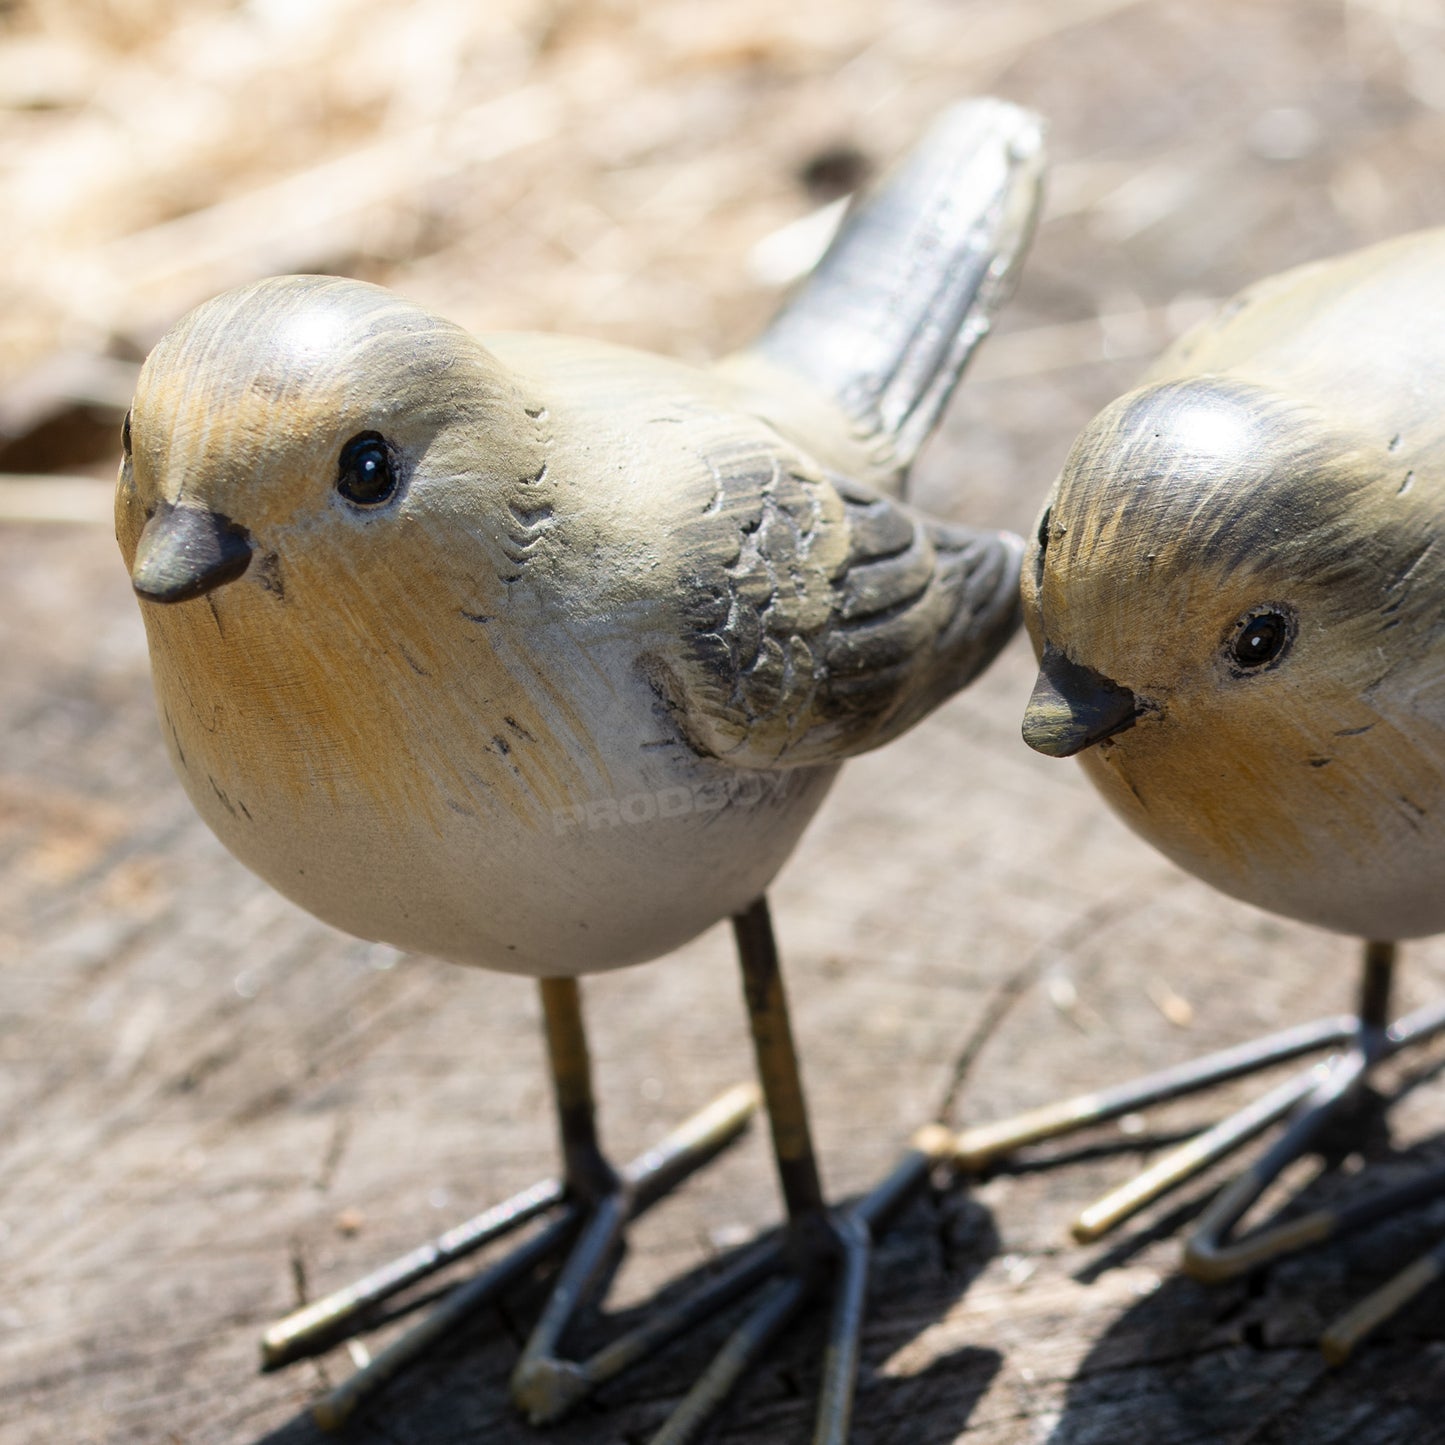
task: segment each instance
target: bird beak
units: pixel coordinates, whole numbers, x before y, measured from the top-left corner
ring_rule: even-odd
[[[242,575],[251,561],[252,543],[249,532],[223,515],[195,505],[161,503],[146,523],[139,537],[132,573],[133,588],[143,599],[163,603],[179,602],[203,595]]]
[[[1022,733],[1026,743],[1040,753],[1060,758],[1072,756],[1133,726],[1145,709],[1133,692],[1088,667],[1073,662],[1051,644],[1045,644],[1039,675],[1024,715]]]

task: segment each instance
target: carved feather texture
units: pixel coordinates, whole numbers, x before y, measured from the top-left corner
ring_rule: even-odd
[[[1037,200],[1037,119],[991,102],[956,116],[925,146],[927,164],[868,201],[814,290],[806,286],[762,345],[715,367],[696,367],[573,337],[471,336],[400,297],[341,278],[274,278],[223,296],[192,313],[157,347],[140,376],[117,500],[118,540],[143,596],[158,695],[179,772],[201,814],[236,855],[304,907],[346,931],[469,964],[554,977],[656,958],[759,897],[785,860],[845,757],[887,741],[967,682],[1013,631],[1019,543],[928,522],[888,496],[1005,289]],[[389,459],[390,487],[373,499],[341,487],[352,449],[370,437]],[[222,574],[186,545],[195,535],[225,540],[247,565]],[[149,558],[164,558],[191,600],[158,596]]]
[[[1012,633],[1018,604],[1012,583],[1019,547],[1014,538],[935,522],[859,483],[814,469],[782,450],[741,449],[710,460],[718,492],[703,522],[712,532],[700,567],[689,576],[677,700],[693,745],[722,759],[750,767],[793,766],[837,761],[887,742],[976,675]]]

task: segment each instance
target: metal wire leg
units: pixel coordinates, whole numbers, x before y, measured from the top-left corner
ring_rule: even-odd
[[[759,1077],[766,1104],[780,1184],[790,1222],[824,1210],[824,1194],[812,1141],[809,1120],[775,939],[766,900],[760,898],[733,922]]]
[[[570,1190],[591,1212],[561,1271],[513,1373],[510,1387],[514,1405],[535,1424],[557,1416],[571,1403],[575,1382],[559,1352],[564,1332],[601,1279],[620,1242],[635,1205],[629,1189],[605,1159],[598,1136],[589,1051],[576,980],[541,980],[549,1060],[556,1099],[561,1146]]]
[[[1349,1043],[1358,1033],[1358,1019],[1352,1015],[1339,1015],[1295,1027],[1176,1066],[1115,1087],[1078,1096],[1004,1120],[957,1132],[953,1152],[954,1165],[964,1172],[975,1172],[1025,1146],[1052,1139],[1244,1076],[1309,1053]]]
[[[1294,1128],[1257,1164],[1233,1182],[1213,1204],[1186,1250],[1186,1267],[1195,1277],[1212,1282],[1231,1278],[1288,1253],[1325,1242],[1437,1197],[1445,1188],[1445,1170],[1437,1170],[1394,1188],[1334,1207],[1315,1210],[1286,1223],[1261,1228],[1235,1241],[1228,1238],[1230,1230],[1287,1161],[1284,1146],[1294,1142]],[[1304,1126],[1320,1126],[1321,1117],[1312,1111],[1299,1121]],[[1290,1157],[1298,1157],[1305,1149],[1301,1145]]]
[[[321,1427],[334,1430],[393,1377],[547,1259],[565,1251],[589,1221],[588,1207],[570,1201],[544,1229],[492,1266],[445,1296],[429,1315],[313,1406],[313,1413]],[[624,1171],[631,1218],[654,1202],[689,1173],[702,1166],[745,1127],[756,1106],[756,1092],[747,1086],[735,1089],[692,1117],[658,1146],[631,1162]],[[594,1249],[598,1238],[595,1232],[588,1243]]]
[[[1445,1191],[1445,1170],[1437,1170],[1397,1188],[1258,1228],[1237,1238],[1233,1233],[1255,1202],[1290,1163],[1309,1152],[1329,1123],[1351,1103],[1376,1063],[1445,1031],[1445,1005],[1433,1004],[1387,1025],[1395,958],[1395,947],[1387,943],[1366,944],[1354,1048],[1281,1086],[1161,1159],[1134,1180],[1084,1211],[1073,1228],[1078,1239],[1093,1239],[1287,1114],[1294,1115],[1282,1136],[1212,1201],[1185,1250],[1185,1269],[1208,1283],[1232,1278],[1294,1251],[1318,1245],[1438,1196]],[[1445,1274],[1445,1247],[1442,1243],[1331,1324],[1319,1343],[1330,1364],[1340,1365],[1369,1334]]]
[[[786,1237],[745,1257],[737,1266],[610,1345],[589,1360],[573,1363],[539,1357],[531,1343],[514,1377],[514,1393],[534,1420],[554,1419],[584,1395],[789,1266],[795,1273],[774,1282],[667,1422],[657,1439],[673,1443],[694,1438],[752,1362],[812,1292],[822,1255],[831,1249],[833,1233],[825,1211],[777,953],[766,903],[760,899],[733,921],[763,1095],[767,1105],[776,1161],[789,1219]],[[540,1400],[533,1385],[540,1381],[548,1394]]]
[[[1320,1086],[1327,1074],[1328,1064],[1318,1065],[1288,1081],[1162,1157],[1138,1175],[1081,1212],[1070,1228],[1074,1238],[1082,1244],[1098,1239],[1159,1198],[1232,1153],[1291,1112]]]
[[[582,1303],[591,1296],[628,1222],[669,1192],[676,1184],[716,1155],[746,1124],[758,1105],[758,1091],[748,1084],[731,1090],[621,1172],[619,1188],[605,1197],[594,1210],[583,1235],[573,1249],[512,1375],[512,1400],[534,1425],[557,1420],[610,1376],[606,1372],[589,1370],[588,1363],[563,1358],[559,1353],[562,1336]]]
[[[954,1136],[939,1125],[921,1132],[892,1174],[849,1210],[832,1213],[825,1207],[767,905],[760,901],[735,921],[745,992],[788,1222],[779,1237],[762,1243],[684,1299],[654,1311],[640,1324],[583,1361],[568,1360],[559,1354],[564,1335],[580,1306],[596,1291],[627,1222],[713,1154],[741,1129],[758,1101],[756,1088],[735,1090],[619,1173],[610,1170],[598,1143],[578,994],[568,981],[544,985],[549,1045],[567,1182],[550,1182],[467,1225],[372,1277],[379,1284],[343,1291],[352,1326],[377,1302],[501,1232],[493,1215],[519,1222],[555,1208],[554,1219],[517,1249],[450,1294],[420,1325],[396,1341],[314,1407],[318,1422],[333,1429],[400,1370],[548,1257],[568,1252],[558,1280],[513,1375],[513,1398],[535,1423],[554,1420],[600,1386],[755,1290],[761,1296],[655,1438],[662,1445],[694,1441],[734,1386],[783,1328],[831,1279],[833,1296],[814,1445],[846,1445],[855,1389],[872,1241],[950,1150]],[[343,1310],[311,1306],[333,1341]]]
[[[1399,1312],[1430,1286],[1445,1277],[1445,1241],[1417,1260],[1334,1322],[1321,1337],[1320,1347],[1328,1363],[1333,1366],[1342,1365],[1359,1345],[1378,1327]],[[1445,1190],[1445,1171],[1436,1171],[1431,1180],[1436,1191]]]
[[[1279,1256],[1321,1242],[1335,1232],[1331,1211],[1319,1211],[1233,1239],[1230,1233],[1252,1205],[1288,1165],[1306,1154],[1342,1103],[1353,1097],[1369,1066],[1364,1051],[1354,1050],[1327,1072],[1282,1136],[1225,1188],[1206,1211],[1185,1249],[1184,1267],[1193,1277],[1211,1283],[1234,1277]]]
[[[927,1179],[930,1170],[946,1158],[951,1136],[945,1128],[924,1129],[888,1176],[853,1207],[834,1216],[838,1253],[832,1260],[800,1260],[786,1235],[746,1257],[734,1270],[695,1294],[696,1309],[688,1302],[674,1308],[687,1327],[783,1270],[727,1341],[648,1445],[687,1445],[697,1439],[730,1392],[775,1337],[821,1288],[830,1267],[833,1272],[833,1306],[829,1323],[813,1445],[846,1445],[855,1391],[872,1242]],[[589,1373],[601,1374],[615,1345],[587,1363]],[[631,1351],[623,1366],[638,1358]]]
[[[833,1306],[828,1329],[824,1368],[813,1445],[839,1445],[848,1439],[859,1364],[861,1337],[873,1238],[866,1225],[854,1216],[845,1216],[839,1223],[842,1253],[834,1286]]]
[[[846,1445],[855,1391],[870,1257],[873,1237],[927,1177],[930,1168],[948,1154],[953,1136],[939,1126],[922,1132],[891,1174],[852,1209],[829,1213],[824,1204],[775,945],[765,902],[761,900],[733,921],[759,1070],[772,1128],[775,1157],[789,1220],[783,1241],[756,1257],[757,1279],[782,1272],[740,1324],[649,1445],[684,1445],[696,1439],[737,1383],[776,1336],[832,1275],[833,1299],[813,1445]],[[715,1287],[719,1301],[734,1299],[754,1282],[740,1269]],[[677,1325],[691,1325],[704,1315],[687,1301],[674,1312]],[[631,1363],[638,1355],[630,1349],[620,1363]],[[589,1371],[602,1367],[600,1356],[588,1364]]]
[[[311,1406],[315,1422],[326,1431],[340,1429],[355,1411],[407,1366],[415,1361],[499,1296],[508,1287],[550,1257],[562,1251],[580,1228],[585,1216],[580,1206],[568,1205],[550,1225],[500,1261],[450,1293],[418,1324],[372,1358],[370,1362]]]
[[[1095,1241],[1151,1203],[1242,1147],[1278,1121],[1301,1109],[1316,1122],[1290,1131],[1281,1145],[1249,1170],[1207,1217],[1191,1259],[1208,1278],[1249,1267],[1272,1255],[1252,1249],[1237,1265],[1212,1259],[1219,1249],[1209,1230],[1227,1208],[1236,1210],[1219,1235],[1221,1240],[1280,1170],[1303,1151],[1374,1064],[1445,1029],[1445,1005],[1433,1005],[1386,1026],[1396,950],[1391,943],[1366,944],[1358,1013],[1315,1021],[1118,1086],[1054,1104],[1011,1119],[962,1131],[955,1136],[952,1154],[956,1167],[976,1172],[1025,1145],[1067,1134],[1324,1048],[1352,1044],[1351,1052],[1312,1066],[1160,1158],[1146,1170],[1084,1210],[1071,1227],[1079,1242]],[[1292,1233],[1273,1237],[1279,1252],[1291,1246]]]
[[[811,1292],[813,1281],[796,1275],[773,1282],[762,1299],[730,1337],[648,1445],[688,1445],[693,1442],[760,1354],[802,1307]]]
[[[555,1211],[554,1220],[513,1252],[446,1296],[420,1324],[398,1339],[314,1407],[319,1422],[333,1429],[407,1364],[550,1257],[568,1252],[562,1270],[517,1368],[513,1390],[518,1403],[535,1418],[551,1418],[579,1397],[572,1367],[558,1355],[562,1338],[577,1311],[597,1287],[630,1219],[711,1158],[743,1129],[758,1105],[758,1090],[752,1084],[729,1091],[619,1173],[609,1165],[600,1147],[580,993],[575,979],[541,980],[545,1028],[564,1164],[564,1179],[544,1181],[340,1291],[297,1312],[267,1330],[262,1342],[264,1369],[322,1350],[380,1320],[380,1307],[407,1287],[547,1212]]]
[[[1367,959],[1359,1045],[1334,1064],[1281,1137],[1213,1201],[1185,1250],[1185,1268],[1196,1277],[1207,1280],[1228,1279],[1287,1253],[1316,1244],[1402,1209],[1438,1191],[1434,1176],[1334,1209],[1321,1209],[1282,1224],[1266,1226],[1236,1239],[1231,1233],[1257,1199],[1289,1163],[1308,1151],[1331,1118],[1350,1102],[1369,1070],[1381,1061],[1445,1032],[1445,1004],[1431,1004],[1384,1028],[1379,1020],[1388,993],[1377,974],[1385,960],[1380,945],[1372,945]]]
[[[1283,1134],[1211,1201],[1185,1251],[1185,1270],[1204,1281],[1227,1280],[1286,1254],[1318,1244],[1445,1192],[1445,1170],[1365,1199],[1234,1234],[1250,1209],[1290,1163],[1311,1151],[1328,1124],[1353,1103],[1368,1074],[1379,1062],[1445,1032],[1445,1002],[1428,1005],[1393,1023],[1387,1022],[1398,951],[1391,941],[1365,943],[1357,1013],[1307,1024],[1122,1086],[1055,1104],[1009,1120],[964,1131],[954,1136],[951,1155],[956,1168],[978,1170],[1026,1144],[1057,1136],[1320,1049],[1348,1043],[1349,1049],[1297,1075],[1162,1157],[1140,1174],[1083,1211],[1072,1227],[1077,1240],[1091,1242],[1286,1117],[1290,1120]],[[1445,1275],[1444,1244],[1414,1264],[1332,1325],[1320,1343],[1329,1361],[1339,1363],[1371,1331],[1432,1282]]]
[[[377,1307],[409,1286],[515,1230],[545,1212],[559,1208],[566,1192],[560,1178],[542,1181],[349,1285],[292,1313],[266,1330],[261,1339],[262,1368],[269,1371],[301,1358],[323,1352],[373,1322]]]

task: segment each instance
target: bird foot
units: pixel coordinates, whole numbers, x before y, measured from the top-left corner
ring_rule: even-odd
[[[849,1209],[814,1212],[793,1220],[774,1236],[751,1247],[726,1268],[679,1299],[652,1308],[639,1323],[584,1360],[567,1359],[556,1353],[560,1337],[618,1240],[621,1225],[652,1200],[646,1178],[638,1184],[635,1164],[622,1173],[623,1187],[590,1209],[564,1202],[553,1220],[514,1252],[444,1298],[432,1314],[312,1407],[322,1428],[335,1429],[406,1364],[546,1258],[570,1249],[548,1301],[510,1380],[513,1403],[532,1425],[545,1425],[560,1419],[596,1390],[750,1294],[757,1299],[648,1445],[690,1445],[786,1325],[826,1286],[833,1292],[814,1445],[846,1445],[852,1408],[872,1240],[942,1159],[951,1136],[945,1129],[924,1130],[886,1179]],[[268,1332],[268,1366],[275,1362],[284,1326],[295,1336],[295,1316]],[[336,1325],[310,1341],[317,1350],[339,1339]],[[332,1299],[366,1294],[365,1283]],[[311,1352],[292,1343],[285,1359]],[[348,1334],[373,1320],[352,1321]]]
[[[1336,1207],[1316,1210],[1235,1233],[1238,1225],[1285,1168],[1306,1153],[1340,1152],[1341,1130],[1353,1123],[1359,1130],[1370,1117],[1368,1075],[1376,1065],[1445,1032],[1445,1005],[1437,1002],[1385,1026],[1379,1018],[1350,1014],[1319,1020],[1122,1085],[955,1134],[949,1155],[956,1169],[976,1174],[1001,1165],[1020,1149],[1324,1049],[1337,1051],[1162,1156],[1138,1175],[1085,1209],[1072,1224],[1072,1233],[1081,1244],[1097,1240],[1158,1199],[1230,1155],[1280,1120],[1289,1120],[1282,1134],[1210,1202],[1185,1248],[1183,1264],[1188,1274],[1209,1283],[1233,1278],[1290,1253],[1319,1244],[1445,1191],[1445,1171],[1437,1171],[1397,1188]],[[1332,1363],[1338,1363],[1374,1328],[1445,1270],[1445,1249],[1441,1247],[1329,1328],[1320,1344]]]
[[[848,1209],[811,1211],[792,1219],[778,1235],[748,1250],[730,1266],[677,1301],[652,1312],[644,1322],[573,1368],[584,1387],[578,1399],[749,1294],[757,1299],[651,1440],[648,1445],[690,1445],[780,1332],[823,1287],[831,1286],[832,1301],[825,1345],[825,1364],[817,1406],[814,1445],[845,1445],[849,1433],[873,1239],[945,1156],[947,1130],[922,1130],[895,1168],[877,1187]]]
[[[757,1088],[747,1085],[730,1090],[618,1173],[612,1189],[590,1203],[558,1179],[541,1182],[377,1270],[356,1283],[304,1307],[268,1328],[261,1340],[262,1368],[267,1371],[318,1353],[430,1301],[434,1296],[392,1306],[394,1297],[443,1268],[547,1214],[544,1226],[472,1278],[445,1293],[420,1323],[394,1341],[312,1408],[322,1428],[337,1429],[361,1404],[412,1361],[550,1258],[563,1257],[564,1263],[518,1372],[514,1393],[525,1412],[552,1418],[580,1398],[565,1362],[552,1358],[557,1340],[613,1256],[629,1221],[713,1158],[744,1129],[758,1106]]]

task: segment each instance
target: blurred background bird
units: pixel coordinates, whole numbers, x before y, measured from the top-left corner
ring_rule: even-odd
[[[1445,1010],[1431,1007],[1389,1027],[1395,941],[1445,929],[1445,441],[1438,399],[1445,382],[1445,351],[1429,301],[1445,263],[1445,234],[1435,230],[1292,271],[1248,289],[1171,348],[1140,386],[1100,413],[1076,442],[1040,519],[1024,574],[1026,617],[1041,668],[1023,723],[1024,740],[1043,754],[1079,757],[1093,783],[1132,828],[1176,862],[1229,894],[1280,914],[1369,940],[1354,1039],[1336,1068],[1312,1074],[1152,1171],[1152,1187],[1131,1186],[1081,1222],[1080,1234],[1091,1237],[1280,1115],[1298,1108],[1284,1136],[1210,1207],[1188,1257],[1196,1273],[1219,1278],[1358,1222],[1364,1207],[1347,1206],[1232,1241],[1229,1234],[1270,1179],[1357,1096],[1372,1065],[1445,1027]],[[1295,1030],[1272,1043],[1154,1080],[1154,1098],[1345,1039],[1329,1022],[1313,1041]],[[1327,1336],[1327,1349],[1340,1358],[1385,1307],[1381,1299]],[[1415,1181],[1401,1197],[1417,1198],[1431,1186]]]
[[[847,225],[814,275],[753,348],[708,370],[597,343],[536,336],[476,337],[389,292],[351,279],[283,276],[228,293],[190,313],[153,351],[138,380],[117,493],[117,535],[145,615],[164,734],[194,804],[236,855],[320,918],[367,938],[541,979],[566,1171],[556,1243],[577,1241],[513,1380],[516,1399],[535,1420],[554,1418],[599,1381],[557,1355],[576,1306],[596,1284],[630,1214],[660,1193],[659,1172],[695,1168],[742,1121],[748,1101],[734,1099],[673,1154],[618,1175],[598,1147],[576,975],[652,959],[722,919],[734,917],[789,1221],[796,1285],[787,1310],[773,1297],[741,1328],[756,1353],[837,1253],[847,1253],[822,1396],[820,1439],[846,1438],[869,1224],[834,1237],[818,1177],[763,894],[845,758],[888,741],[975,677],[1016,628],[1019,539],[931,521],[893,497],[1014,275],[1033,227],[1043,155],[1037,118],[1003,102],[974,102],[952,110]],[[264,1341],[269,1365],[334,1343],[395,1289],[460,1252],[440,1246],[275,1328]],[[333,1424],[464,1306],[454,1297],[418,1332],[320,1406]],[[689,1439],[723,1391],[708,1377],[659,1438]],[[492,1216],[466,1230],[470,1247],[500,1232]],[[502,1211],[509,1226],[536,1212],[532,1196]],[[493,1283],[462,1298],[468,1313],[496,1292]],[[927,1159],[906,1161],[907,1185],[921,1183]]]

